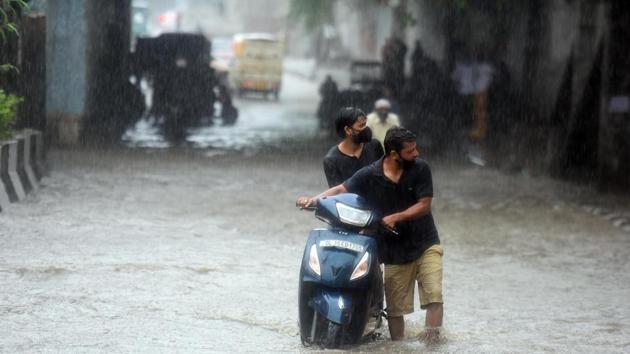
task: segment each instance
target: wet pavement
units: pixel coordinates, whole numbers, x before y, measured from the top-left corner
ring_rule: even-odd
[[[293,208],[297,195],[315,193],[326,187],[320,160],[329,142],[315,131],[316,85],[288,75],[280,103],[255,99],[237,101],[241,116],[236,126],[197,128],[184,146],[168,147],[145,121],[126,137],[126,147],[103,150],[52,150],[49,155],[51,171],[39,191],[0,215],[0,352],[311,352],[300,345],[297,326],[297,277],[304,243],[310,228],[323,226],[310,214]],[[444,247],[445,338],[440,344],[428,346],[414,338],[421,330],[425,313],[417,312],[407,318],[408,340],[392,344],[383,328],[383,339],[347,348],[359,352],[604,352],[630,352],[630,234],[596,211],[605,210],[627,216],[628,198],[599,195],[587,188],[540,177],[504,174],[493,169],[427,158],[434,171],[434,214]]]

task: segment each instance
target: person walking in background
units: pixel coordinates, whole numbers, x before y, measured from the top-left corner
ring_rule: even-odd
[[[373,137],[380,142],[383,147],[384,145],[385,135],[390,128],[400,126],[400,118],[395,114],[390,112],[391,108],[391,104],[387,99],[381,98],[375,102],[374,111],[367,116],[367,125],[372,131]]]
[[[477,58],[457,62],[452,77],[458,87],[458,91],[462,96],[469,97],[472,101],[472,126],[468,133],[468,137],[473,145],[478,150],[477,153],[469,153],[469,157],[475,164],[485,165],[483,154],[485,142],[488,132],[487,112],[488,108],[488,92],[493,80],[495,70],[491,64],[479,56],[475,57]]]
[[[320,128],[328,128],[333,119],[334,115],[337,111],[339,107],[339,92],[337,84],[330,75],[327,75],[324,82],[320,85],[319,92],[321,98],[317,113],[318,119],[319,117]]]
[[[400,98],[405,82],[405,59],[407,51],[407,47],[401,39],[396,37],[390,37],[382,48],[381,54],[382,66],[382,71],[384,86],[390,89],[395,98]]]

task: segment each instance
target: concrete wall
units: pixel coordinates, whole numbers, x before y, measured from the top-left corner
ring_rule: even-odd
[[[81,120],[85,112],[88,81],[88,66],[87,53],[89,41],[87,36],[88,26],[86,13],[87,1],[60,0],[50,0],[47,5],[47,17],[46,30],[48,38],[46,47],[47,61],[46,71],[47,79],[46,95],[47,117],[49,127],[48,132],[52,134],[53,139],[64,144],[72,144],[78,140]]]
[[[28,129],[17,132],[13,140],[7,141],[0,141],[0,212],[5,211],[9,208],[10,203],[18,202],[25,198],[27,194],[39,188],[39,182],[46,173],[43,136],[41,132]]]
[[[89,114],[99,110],[99,88],[100,78],[114,74],[110,71],[103,71],[100,58],[107,56],[113,56],[120,59],[117,66],[125,68],[130,38],[130,0],[111,0],[107,1],[91,0],[50,0],[46,5],[47,20],[46,25],[47,36],[46,51],[47,58],[46,111],[48,129],[47,132],[54,143],[65,145],[73,145],[79,142]],[[112,26],[117,28],[120,37],[115,47],[105,39]]]
[[[533,87],[535,101],[540,103],[540,112],[543,117],[549,117],[555,107],[563,77],[569,62],[573,59],[574,76],[571,101],[574,106],[584,91],[587,78],[597,54],[598,44],[602,39],[606,25],[606,4],[597,4],[581,1],[568,2],[561,0],[548,1],[547,31],[542,39],[542,49],[540,53],[539,64]],[[520,72],[517,77],[522,81],[529,78],[526,73]],[[514,61],[519,62],[519,51],[515,50]]]

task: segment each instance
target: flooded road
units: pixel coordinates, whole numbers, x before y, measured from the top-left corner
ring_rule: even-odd
[[[152,148],[121,148],[104,151],[53,150],[50,154],[51,173],[41,189],[0,216],[0,352],[311,352],[300,345],[297,324],[297,279],[303,246],[310,228],[323,226],[310,214],[293,208],[297,195],[316,193],[326,187],[320,161],[328,146],[315,131],[316,86],[288,75],[280,103],[252,100],[236,102],[242,114],[236,126],[203,128],[193,132],[187,147],[167,148],[146,124],[126,136],[128,146]],[[382,340],[349,348],[358,352],[630,352],[630,234],[593,210],[611,210],[627,216],[628,199],[600,196],[587,189],[540,177],[506,175],[491,169],[433,160],[427,157],[433,168],[436,194],[434,214],[444,247],[445,342],[429,347],[413,338],[422,328],[424,313],[419,312],[407,317],[409,340],[392,344],[384,327]]]

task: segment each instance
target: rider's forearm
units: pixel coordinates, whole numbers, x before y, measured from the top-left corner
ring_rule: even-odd
[[[336,186],[331,188],[316,196],[315,198],[319,199],[325,197],[332,196],[343,193],[346,193],[347,191],[343,184],[340,184]]]
[[[431,198],[423,198],[417,203],[413,205],[407,209],[399,213],[393,214],[398,222],[402,221],[406,221],[415,220],[427,215],[431,212]]]

